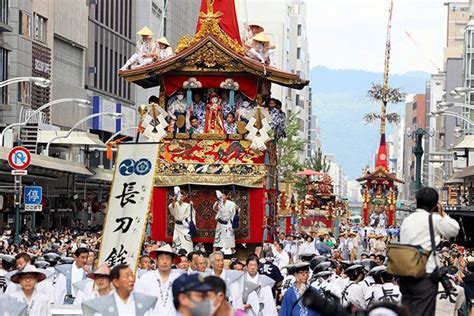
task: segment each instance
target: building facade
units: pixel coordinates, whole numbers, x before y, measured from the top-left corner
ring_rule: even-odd
[[[463,37],[464,30],[466,26],[469,21],[469,2],[446,2],[445,5],[447,9],[447,21],[446,46],[444,49],[444,58],[445,62],[448,58],[458,58],[463,56],[464,36]]]

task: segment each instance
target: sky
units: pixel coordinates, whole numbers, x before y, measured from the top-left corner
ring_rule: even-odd
[[[307,34],[309,45],[311,67],[322,65],[335,69],[356,69],[383,72],[386,31],[388,16],[389,0],[307,0]],[[436,72],[437,68],[442,68],[443,60],[443,48],[446,43],[446,30],[447,8],[443,3],[448,0],[394,0],[394,7],[392,21],[392,50],[390,63],[391,73],[403,74],[409,71],[424,71],[430,73]],[[415,41],[410,40],[406,33],[407,31]]]

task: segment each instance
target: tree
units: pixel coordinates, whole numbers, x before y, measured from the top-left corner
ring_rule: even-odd
[[[328,172],[330,167],[326,160],[326,158],[323,154],[321,148],[318,148],[315,154],[310,156],[306,161],[305,163],[305,167],[309,169],[324,173]]]
[[[307,143],[307,139],[301,139],[299,136],[300,125],[297,117],[297,113],[290,113],[286,119],[286,138],[280,138],[277,142],[277,148],[278,166],[279,176],[281,181],[289,181],[294,180],[296,172],[301,170],[303,166],[298,159],[299,154],[304,150]]]
[[[387,113],[387,105],[390,103],[395,104],[405,101],[406,94],[399,88],[393,88],[387,87],[386,92],[381,84],[372,83],[372,86],[369,90],[367,94],[368,98],[377,103],[381,103],[381,113],[368,113],[364,116],[364,120],[368,123],[372,123],[376,121],[376,120],[380,120],[380,130],[381,134],[385,134],[385,128],[386,122],[393,124],[398,124],[400,121],[400,116],[397,112]]]

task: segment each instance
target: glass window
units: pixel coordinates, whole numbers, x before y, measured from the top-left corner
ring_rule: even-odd
[[[0,80],[3,81],[7,80],[8,76],[8,52],[6,49],[0,48]],[[9,88],[5,87],[0,89],[0,103],[3,104],[8,104],[8,89]]]
[[[8,24],[9,10],[9,0],[0,0],[0,22],[7,24]]]
[[[39,15],[35,14],[34,16],[34,20],[35,26],[34,24],[35,36],[35,40],[37,40],[44,43],[45,41],[46,43],[46,18],[43,17]]]
[[[20,35],[22,35],[27,38],[31,38],[32,36],[31,19],[31,15],[26,13],[22,11],[20,11],[19,31]]]
[[[23,103],[21,104],[31,105],[31,89],[30,82],[26,81],[27,82],[19,82],[18,85],[18,102]]]
[[[298,47],[297,50],[297,59],[301,59],[301,48]]]
[[[300,36],[302,35],[302,25],[300,24],[298,24],[297,29],[297,35]]]

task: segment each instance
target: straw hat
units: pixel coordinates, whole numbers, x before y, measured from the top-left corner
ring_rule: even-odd
[[[259,33],[252,38],[255,41],[257,41],[265,43],[269,43],[270,41],[268,37],[262,32],[260,33]]]
[[[88,273],[87,277],[91,279],[95,279],[98,276],[109,276],[111,270],[106,263],[102,263],[98,268],[93,271],[89,273]]]
[[[263,33],[264,31],[264,27],[261,25],[257,23],[251,23],[250,22],[249,27],[257,27],[261,29]]]
[[[18,284],[21,276],[27,274],[35,274],[36,276],[37,282],[39,282],[43,281],[46,277],[46,275],[35,267],[36,266],[31,265],[27,265],[21,270],[19,270],[14,274],[10,277],[11,282]]]
[[[145,26],[135,34],[144,36],[146,35],[149,36],[153,35],[153,32],[146,26]]]
[[[149,256],[155,259],[161,254],[166,254],[172,256],[173,258],[174,259],[177,255],[173,250],[169,244],[166,244],[161,247],[157,249],[150,251]]]
[[[161,37],[161,38],[157,40],[157,42],[163,44],[167,46],[171,46],[170,45],[167,39],[165,38],[167,37]]]

